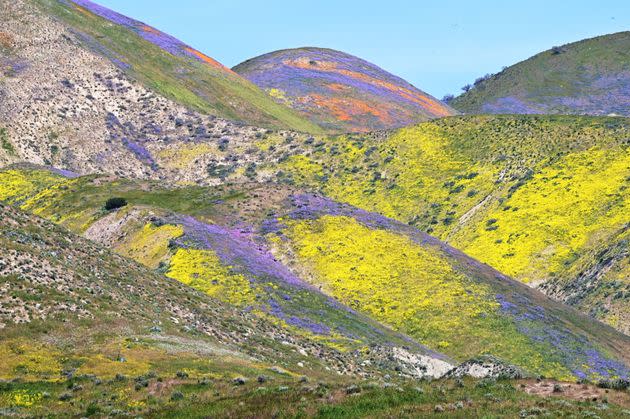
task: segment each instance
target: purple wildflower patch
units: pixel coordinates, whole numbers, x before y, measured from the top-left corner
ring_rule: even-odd
[[[0,72],[6,77],[14,77],[18,76],[28,69],[29,65],[27,61],[23,59],[15,57],[0,57]]]
[[[570,369],[577,377],[606,378],[617,377],[626,378],[630,376],[630,371],[622,362],[612,359],[603,352],[595,348],[587,337],[577,333],[564,326],[561,320],[540,306],[535,304],[525,295],[513,294],[509,297],[500,293],[496,298],[500,305],[501,311],[511,317],[515,323],[518,330],[537,343],[554,349],[553,356],[561,356],[560,363]]]
[[[518,114],[541,114],[545,113],[545,109],[540,107],[534,106],[533,104],[516,97],[504,97],[496,99],[493,103],[484,104],[482,108],[482,113],[495,113]]]
[[[329,335],[331,331],[329,327],[306,318],[286,315],[282,306],[273,298],[268,299],[269,309],[269,313],[278,318],[283,320],[289,325],[308,330],[315,334],[322,335]]]
[[[123,145],[134,154],[137,159],[148,165],[154,170],[158,169],[157,163],[151,154],[144,145],[145,141],[144,137],[136,130],[134,126],[128,123],[122,124],[116,116],[112,113],[108,113],[106,117],[106,126],[110,134],[110,138],[115,141],[120,140]]]

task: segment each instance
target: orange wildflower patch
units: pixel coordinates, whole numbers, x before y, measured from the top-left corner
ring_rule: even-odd
[[[392,123],[391,117],[381,106],[377,107],[363,101],[353,98],[346,97],[342,98],[333,98],[315,94],[300,99],[305,103],[310,103],[316,106],[329,110],[338,120],[347,122],[366,115],[372,115],[384,123],[388,124]],[[365,131],[369,130],[365,127]]]
[[[447,116],[451,114],[448,108],[427,96],[386,81],[381,80],[358,72],[338,68],[336,63],[332,62],[316,61],[309,60],[308,58],[300,58],[293,60],[288,60],[284,61],[285,65],[297,68],[340,74],[370,84],[386,89],[406,99],[418,104],[435,115],[440,116]]]
[[[188,52],[194,55],[213,67],[219,69],[226,71],[230,73],[235,74],[232,70],[210,57],[190,47],[183,48]]]
[[[143,31],[151,33],[158,35],[161,35],[161,32],[158,30],[150,26],[146,25],[142,25],[141,28]]]
[[[10,49],[13,47],[14,43],[13,37],[9,34],[4,32],[0,32],[0,46],[6,49]]]
[[[83,7],[73,3],[74,6],[76,10],[84,14],[84,15],[92,17],[93,15],[91,12]]]
[[[349,86],[337,83],[331,83],[326,85],[329,89],[334,91],[339,92],[350,90],[350,88]]]

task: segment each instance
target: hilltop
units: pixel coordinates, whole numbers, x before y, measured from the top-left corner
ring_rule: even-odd
[[[4,107],[0,113],[2,120],[11,122],[19,118],[31,118],[33,113],[43,113],[42,129],[61,134],[69,129],[73,119],[82,118],[84,127],[103,125],[108,112],[116,114],[139,107],[146,114],[167,112],[177,104],[202,113],[258,126],[319,132],[318,128],[300,117],[288,108],[278,104],[253,84],[201,52],[158,30],[86,0],[20,0],[13,2],[3,2],[3,17],[0,23],[2,61],[0,65]]]
[[[628,375],[624,349],[630,342],[628,338],[467,257],[460,252],[407,225],[291,187],[253,184],[165,189],[157,183],[119,180],[101,176],[70,178],[38,169],[14,169],[1,173],[2,198],[63,225],[190,286],[287,328],[292,334],[314,339],[326,346],[357,351],[369,344],[371,353],[380,353],[373,344],[392,348],[399,359],[417,359],[425,375],[447,370],[449,360],[435,353],[439,351],[460,362],[489,353],[527,372],[570,380],[581,378],[602,379]],[[367,316],[411,337],[434,352],[407,341],[362,316]],[[102,209],[109,197],[125,198],[127,205],[113,212]],[[414,347],[415,357],[396,347]],[[414,375],[413,362],[400,370]]]
[[[553,48],[507,68],[499,73],[479,79],[469,91],[449,102],[454,108],[467,113],[518,114],[553,114],[618,115],[630,117],[630,32],[621,32],[613,34],[601,36]]]
[[[234,67],[235,72],[245,77],[272,95],[278,102],[299,111],[302,116],[327,130],[339,132],[363,132],[394,128],[454,114],[453,109],[401,79],[364,60],[339,51],[319,48],[300,48],[273,52],[250,59]]]

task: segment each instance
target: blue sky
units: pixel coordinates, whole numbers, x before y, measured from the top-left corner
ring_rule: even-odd
[[[255,1],[247,0],[95,0],[101,4],[163,30],[231,67],[246,59],[274,50],[304,46],[318,46],[341,50],[368,60],[405,79],[434,96],[441,97],[447,93],[457,93],[462,86],[487,73],[499,71],[502,67],[513,64],[550,47],[598,35],[630,29],[630,0],[476,0],[409,1],[395,0],[377,1],[331,0],[290,1],[280,0]]]

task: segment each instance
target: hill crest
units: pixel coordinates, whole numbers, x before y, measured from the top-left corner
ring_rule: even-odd
[[[497,74],[479,78],[471,89],[449,102],[450,105],[465,113],[522,114],[574,114],[604,116],[611,115],[630,116],[630,51],[630,31],[626,31],[592,38],[552,48],[505,69]]]
[[[283,103],[297,110],[305,117],[325,128],[340,131],[357,131],[362,132],[394,128],[433,118],[454,115],[452,109],[399,77],[393,75],[373,64],[352,55],[326,48],[305,47],[272,52],[247,60],[232,69],[247,78],[275,97],[278,102]]]

